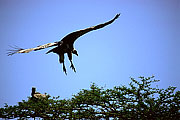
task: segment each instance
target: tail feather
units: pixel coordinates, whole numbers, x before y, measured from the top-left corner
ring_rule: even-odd
[[[16,46],[12,46],[8,45],[12,48],[14,49],[7,50],[7,52],[8,50],[7,55],[10,56],[14,54],[19,53],[25,50],[25,49],[20,48]]]

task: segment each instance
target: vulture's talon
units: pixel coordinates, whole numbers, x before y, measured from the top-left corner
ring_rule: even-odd
[[[69,67],[72,68],[73,71],[76,72],[76,70],[73,64]]]
[[[64,65],[63,67],[63,70],[67,76],[67,74],[66,69]]]

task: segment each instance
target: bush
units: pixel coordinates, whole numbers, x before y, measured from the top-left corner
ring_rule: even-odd
[[[0,118],[5,118],[12,119],[16,118],[21,119],[32,118],[55,119],[123,119],[121,120],[128,119],[144,119],[153,120],[158,119],[156,120],[167,119],[176,119],[180,118],[180,91],[175,92],[176,87],[171,87],[171,86],[166,89],[152,88],[151,84],[160,80],[154,80],[154,76],[146,78],[144,77],[139,77],[140,80],[138,81],[131,77],[131,82],[129,83],[129,87],[123,86],[117,86],[112,89],[106,89],[102,87],[101,88],[94,84],[91,85],[89,90],[85,89],[81,90],[77,95],[73,95],[71,99],[64,99],[60,100],[59,97],[51,97],[36,99],[29,97],[27,101],[23,100],[16,105],[12,106],[5,104],[4,108],[0,108]]]

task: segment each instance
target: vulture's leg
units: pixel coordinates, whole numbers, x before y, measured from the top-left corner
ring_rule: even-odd
[[[70,68],[72,68],[75,73],[76,71],[76,70],[73,64],[72,59],[72,52],[68,52],[68,57],[70,61],[71,65]]]
[[[63,73],[64,71],[67,76],[66,68],[64,62],[64,54],[60,54],[59,56],[59,60],[60,64],[63,63]]]
[[[65,72],[66,76],[67,74],[64,62],[63,63],[63,71]]]
[[[71,64],[70,68],[72,68],[75,73],[76,71],[76,70],[72,62],[73,61],[69,61],[71,62]]]

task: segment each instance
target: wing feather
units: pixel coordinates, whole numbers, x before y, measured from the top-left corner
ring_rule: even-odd
[[[95,26],[94,26],[84,29],[73,32],[69,34],[62,39],[63,42],[67,42],[74,43],[75,40],[79,37],[91,31],[99,29],[104,27],[114,22],[120,15],[121,14],[117,14],[114,18],[107,22],[100,24],[99,24]]]
[[[54,46],[57,46],[58,44],[58,42],[53,42],[55,43],[49,43],[35,47],[35,48],[24,49],[16,47],[14,47],[10,46],[14,49],[10,50],[7,50],[10,52],[6,53],[9,55],[8,56],[18,53],[28,53],[32,51],[35,51],[43,49]]]
[[[88,32],[93,31],[91,30],[96,30],[104,27],[110,24],[116,20],[120,15],[121,14],[117,14],[113,19],[107,22],[94,26],[84,29],[73,32],[64,37],[60,42],[49,43],[35,47],[35,48],[24,49],[16,47],[11,47],[14,49],[10,50],[7,51],[10,51],[6,54],[8,54],[8,56],[18,53],[28,53],[32,51],[35,51],[43,49],[54,46],[61,45],[62,43],[66,43],[68,42],[73,44],[76,39],[81,36]]]

